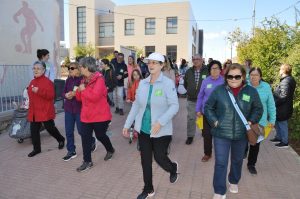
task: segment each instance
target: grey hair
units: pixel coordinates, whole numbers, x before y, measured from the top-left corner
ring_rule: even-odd
[[[95,58],[91,57],[85,57],[81,59],[80,58],[79,65],[82,67],[87,68],[89,72],[93,73],[97,71],[96,61]]]
[[[41,61],[35,61],[33,65],[33,66],[39,64],[37,65],[41,65],[44,69],[46,69],[46,65],[45,62]]]
[[[191,57],[195,58],[193,57],[201,57],[202,59],[202,55],[200,54],[195,54]]]

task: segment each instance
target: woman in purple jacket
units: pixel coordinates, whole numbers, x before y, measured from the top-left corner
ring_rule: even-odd
[[[216,60],[213,60],[213,61],[209,63],[208,68],[210,76],[209,76],[204,80],[203,81],[197,98],[196,111],[197,117],[199,117],[203,116],[203,127],[202,134],[204,142],[204,155],[202,159],[202,162],[206,162],[211,158],[212,150],[212,136],[210,130],[211,128],[207,121],[207,120],[203,114],[204,112],[204,107],[207,100],[210,95],[216,86],[220,85],[224,83],[224,80],[222,76],[221,77],[222,66],[220,62]]]
[[[76,148],[74,144],[74,130],[75,124],[76,122],[77,129],[79,134],[81,135],[81,125],[80,118],[81,106],[81,102],[77,101],[75,96],[75,92],[79,85],[80,85],[82,78],[81,74],[80,76],[79,66],[77,62],[72,62],[68,68],[69,72],[69,76],[66,81],[63,94],[64,99],[65,121],[65,129],[67,141],[67,147],[68,153],[63,158],[64,161],[68,161],[76,157],[77,157],[76,151],[75,150]],[[94,151],[96,150],[96,141],[94,137],[94,143],[91,150]]]

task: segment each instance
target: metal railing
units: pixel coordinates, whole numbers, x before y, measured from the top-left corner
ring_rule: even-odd
[[[18,104],[22,103],[23,97],[22,98],[24,89],[28,86],[30,81],[32,78],[32,66],[30,65],[0,65],[0,115],[6,113],[4,112],[10,111],[15,109],[15,105],[20,105]]]

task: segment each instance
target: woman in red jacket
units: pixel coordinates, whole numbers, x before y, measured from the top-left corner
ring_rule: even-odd
[[[78,101],[82,101],[82,107],[81,112],[80,119],[82,123],[82,132],[81,139],[82,137],[83,158],[83,162],[81,166],[77,168],[77,172],[81,172],[91,168],[93,165],[91,157],[91,153],[92,135],[94,130],[97,139],[103,144],[107,152],[107,153],[104,159],[106,161],[111,159],[115,151],[108,136],[106,134],[108,127],[112,117],[109,105],[107,101],[107,89],[105,83],[104,77],[98,72],[96,72],[97,68],[95,59],[91,57],[86,57],[81,59],[79,64],[81,73],[84,77],[81,83],[76,92],[76,98]]]
[[[44,62],[36,61],[33,66],[34,79],[30,83],[28,87],[29,103],[29,110],[27,118],[30,123],[31,136],[33,147],[33,151],[27,155],[28,157],[32,157],[41,152],[40,133],[40,129],[43,122],[45,127],[49,134],[55,138],[59,142],[58,148],[61,149],[64,147],[64,143],[65,139],[60,133],[56,127],[54,121],[55,117],[55,113],[54,104],[53,105],[55,95],[53,82],[47,78],[44,74],[46,70],[46,66]]]

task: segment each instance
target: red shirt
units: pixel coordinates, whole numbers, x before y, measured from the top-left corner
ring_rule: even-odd
[[[137,90],[140,80],[136,80],[138,81],[134,81],[134,83],[128,88],[127,95],[127,99],[133,102],[134,101],[135,101],[136,90]]]
[[[30,83],[28,87],[29,103],[29,109],[27,119],[31,122],[35,121],[38,122],[49,121],[47,120],[55,119],[54,96],[55,97],[54,85],[53,82],[43,75],[41,76],[33,79]],[[32,87],[38,87],[38,89],[37,93],[32,92]]]
[[[76,98],[78,101],[82,101],[82,107],[80,116],[80,120],[85,123],[102,122],[111,120],[112,118],[109,105],[107,101],[107,89],[105,83],[104,77],[99,72],[95,72],[91,78],[87,83],[84,90],[80,92],[78,89],[76,92]],[[86,79],[82,79],[82,83],[86,82]]]
[[[242,85],[236,88],[234,88],[230,87],[230,88],[232,91],[234,96],[236,97],[241,89],[244,85],[242,83]]]

